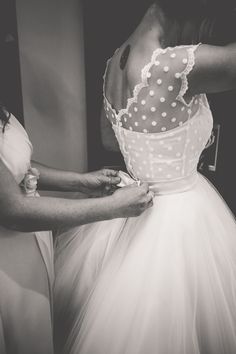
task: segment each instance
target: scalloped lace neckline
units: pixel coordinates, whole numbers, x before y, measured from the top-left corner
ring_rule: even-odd
[[[103,96],[106,102],[107,106],[111,109],[115,116],[117,120],[119,120],[121,116],[128,113],[130,107],[133,103],[137,103],[139,93],[140,93],[141,89],[148,86],[148,81],[147,74],[152,66],[153,66],[156,58],[162,53],[166,53],[167,49],[172,51],[176,49],[189,47],[189,45],[180,45],[180,46],[161,48],[160,47],[156,49],[152,52],[151,59],[148,63],[143,66],[141,70],[141,81],[134,86],[133,92],[131,97],[127,98],[127,102],[125,108],[117,109],[115,109],[106,96],[105,90],[106,82],[106,77],[110,61],[111,61],[115,54],[119,49],[119,48],[115,51],[114,55],[110,58],[107,61],[105,72],[103,76]],[[196,45],[200,45],[202,43],[200,43]]]

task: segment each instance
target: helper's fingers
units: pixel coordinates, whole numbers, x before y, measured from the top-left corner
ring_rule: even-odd
[[[110,177],[117,177],[119,173],[119,171],[111,169],[102,169],[103,176],[104,175]]]
[[[152,201],[154,197],[154,192],[149,190],[147,194],[147,196],[150,202],[151,199]]]
[[[149,208],[153,206],[154,193],[151,191],[149,191],[147,195],[149,199],[148,201],[147,208]]]
[[[149,187],[147,183],[143,183],[139,185],[141,186],[139,187],[143,188],[146,193],[148,193],[149,189]]]
[[[102,174],[99,178],[100,183],[104,185],[116,185],[120,183],[120,178],[118,177],[111,177],[103,175]]]
[[[111,185],[115,185],[119,184],[121,180],[118,173],[119,173],[118,171],[110,169],[103,169],[102,172],[103,176],[102,177],[104,178],[103,183],[105,183]]]

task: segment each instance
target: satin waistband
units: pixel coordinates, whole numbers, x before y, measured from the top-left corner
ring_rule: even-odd
[[[118,187],[123,187],[135,183],[139,185],[143,182],[148,183],[149,187],[150,190],[154,192],[155,195],[162,195],[180,193],[188,191],[192,189],[196,184],[198,180],[199,175],[197,171],[195,171],[190,175],[174,180],[169,180],[154,182],[156,181],[142,181],[133,179],[130,175],[122,171],[119,171],[119,177],[121,178],[121,182],[118,185]]]
[[[163,195],[179,193],[185,192],[190,190],[196,185],[198,178],[198,173],[195,173],[180,179],[161,182],[148,182],[150,190],[154,192],[155,195]]]

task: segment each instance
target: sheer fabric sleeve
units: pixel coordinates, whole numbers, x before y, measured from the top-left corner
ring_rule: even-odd
[[[195,64],[195,52],[199,45],[194,45],[173,47],[165,49],[155,51],[152,58],[152,64],[145,74],[149,80],[148,85],[153,87],[158,86],[158,91],[159,95],[165,97],[165,99],[171,101],[176,100],[180,101],[183,105],[189,106],[192,98],[188,99],[188,103],[185,97],[187,93],[189,85],[188,80],[188,75],[192,70]]]
[[[114,124],[118,124],[126,129],[144,133],[149,133],[164,132],[175,128],[183,124],[192,117],[198,108],[198,101],[194,100],[195,96],[191,97],[187,96],[188,90],[188,76],[195,64],[195,52],[199,45],[191,45],[189,46],[180,46],[163,49],[159,48],[154,51],[150,61],[143,68],[141,74],[141,81],[134,87],[133,94],[127,101],[127,106],[116,114],[108,102],[105,102],[105,108],[108,119]]]

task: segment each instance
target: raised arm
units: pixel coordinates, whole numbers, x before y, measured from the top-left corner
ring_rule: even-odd
[[[148,194],[148,187],[144,185],[140,187],[131,187],[123,188],[117,191],[111,196],[101,198],[78,200],[73,200],[45,197],[28,197],[23,194],[20,188],[15,181],[11,173],[0,158],[0,225],[11,229],[28,232],[33,231],[47,230],[54,229],[61,226],[67,226],[71,227],[100,220],[122,217],[134,216],[138,215],[148,207],[152,205],[152,196]]]
[[[196,94],[203,93],[215,93],[230,90],[236,89],[236,43],[235,43],[223,46],[200,45],[195,53],[195,65],[188,77],[189,88],[186,96],[192,96]]]

